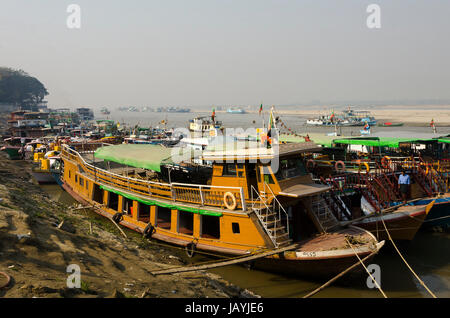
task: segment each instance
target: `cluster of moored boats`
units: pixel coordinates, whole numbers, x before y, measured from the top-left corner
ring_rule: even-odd
[[[52,176],[59,184],[79,202],[93,207],[98,213],[142,234],[146,237],[185,247],[188,254],[204,251],[218,255],[241,256],[242,263],[250,258],[254,266],[265,270],[312,276],[328,276],[338,274],[363,258],[368,262],[383,246],[386,240],[412,240],[421,227],[447,228],[449,224],[450,200],[449,180],[450,164],[450,138],[413,139],[335,138],[326,147],[308,137],[298,142],[282,142],[272,115],[268,128],[258,130],[257,135],[244,139],[234,136],[220,136],[221,126],[215,119],[197,118],[190,122],[191,132],[200,131],[202,136],[175,137],[169,130],[136,130],[128,136],[114,136],[77,140],[61,136],[31,141],[21,146],[37,167],[34,171]],[[411,183],[406,203],[399,190],[399,175],[403,172],[410,176]]]

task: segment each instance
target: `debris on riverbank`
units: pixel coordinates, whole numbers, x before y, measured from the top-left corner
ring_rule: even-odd
[[[183,265],[185,261],[171,253],[170,249],[149,243],[138,235],[133,235],[126,239],[121,237],[117,229],[107,226],[82,209],[77,209],[52,200],[33,180],[30,174],[30,164],[24,161],[9,161],[2,152],[0,160],[0,271],[12,277],[8,287],[0,289],[0,297],[138,297],[167,298],[246,297],[258,297],[248,291],[244,290],[225,281],[218,276],[204,271],[166,276],[151,276],[150,271]],[[81,270],[81,289],[72,289],[67,287],[67,279],[71,272],[67,273],[67,267],[71,264],[77,264]]]

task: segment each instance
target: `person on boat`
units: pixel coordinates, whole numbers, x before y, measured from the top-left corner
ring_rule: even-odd
[[[410,181],[410,176],[403,170],[401,174],[398,179],[398,183],[399,189],[403,199],[404,203],[405,205],[407,201],[407,196],[409,191]]]

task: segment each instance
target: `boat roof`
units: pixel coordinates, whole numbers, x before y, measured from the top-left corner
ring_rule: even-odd
[[[172,152],[174,148],[168,148],[161,145],[143,144],[121,144],[119,145],[106,146],[96,149],[94,156],[97,158],[122,164],[138,168],[149,169],[160,173],[160,166],[164,163],[174,163],[172,159]]]
[[[333,141],[333,140],[337,138],[336,136],[331,136],[325,135],[323,132],[322,134],[318,133],[308,133],[308,135],[310,139],[311,140],[317,144],[327,147],[332,147]],[[296,134],[280,134],[279,138],[280,142],[297,143],[301,143],[306,142],[304,137]]]
[[[445,138],[439,138],[435,135],[431,139],[430,136],[417,136],[412,138],[384,137],[375,137],[377,136],[369,137],[348,138],[340,139],[335,139],[332,143],[339,144],[347,144],[360,145],[382,147],[399,148],[401,143],[414,143],[418,144],[422,143],[445,142]]]
[[[281,195],[290,197],[294,197],[298,198],[320,193],[325,192],[331,189],[331,187],[329,186],[318,184],[301,184],[299,183],[286,188],[283,188],[281,192],[278,193]]]
[[[313,142],[294,143],[278,144],[270,148],[264,147],[260,142],[244,140],[246,141],[236,140],[234,142],[216,145],[212,150],[210,146],[203,152],[202,157],[203,160],[212,161],[225,161],[230,162],[240,160],[271,159],[280,156],[286,156],[298,154],[306,152],[320,152],[322,148]]]

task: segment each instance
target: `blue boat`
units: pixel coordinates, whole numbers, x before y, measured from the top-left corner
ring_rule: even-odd
[[[240,108],[228,108],[227,111],[227,113],[238,114],[242,114],[246,113],[245,110],[244,110]]]
[[[415,205],[420,205],[427,204],[434,200],[436,201],[434,205],[427,216],[421,228],[441,227],[444,229],[450,228],[450,195],[444,197],[440,198],[432,198],[419,200],[412,203]]]

